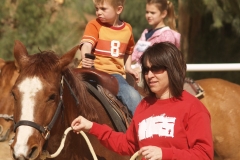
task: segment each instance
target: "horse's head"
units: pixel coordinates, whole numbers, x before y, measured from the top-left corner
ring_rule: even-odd
[[[11,95],[11,90],[18,76],[18,73],[13,61],[5,61],[2,59],[0,59],[0,104],[0,126],[1,124],[0,131],[0,141],[5,141],[9,136],[13,128],[13,120],[12,122],[13,110],[14,106],[13,99]]]
[[[13,105],[11,99],[12,98],[10,92],[11,94],[11,90],[18,76],[18,73],[16,68],[14,64],[14,61],[5,61],[1,59],[0,60],[0,97],[1,101],[0,102],[0,114],[13,114]],[[11,111],[6,111],[10,108],[12,108]],[[4,109],[5,111],[6,112],[2,112]],[[10,104],[11,102],[11,106]]]
[[[33,55],[28,55],[27,51],[25,47],[19,40],[15,42],[14,50],[15,64],[19,71],[19,75],[14,86],[12,90],[12,94],[14,99],[14,120],[15,124],[14,129],[16,133],[13,143],[11,144],[11,148],[13,152],[14,159],[24,160],[27,159],[36,159],[42,151],[42,147],[45,141],[48,137],[49,131],[56,116],[55,112],[58,112],[58,107],[61,102],[61,81],[62,73],[72,61],[79,46],[77,46],[65,54],[60,58],[51,51],[46,51]]]

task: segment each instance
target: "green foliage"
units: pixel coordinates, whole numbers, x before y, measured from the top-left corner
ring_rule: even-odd
[[[193,55],[191,61],[188,63],[195,63],[199,64],[204,63],[239,63],[240,61],[240,50],[239,46],[240,40],[240,36],[237,36],[230,25],[224,24],[224,25],[221,29],[215,30],[205,30],[211,25],[212,21],[209,17],[203,17],[205,18],[205,22],[202,27],[201,34],[198,35],[195,40],[195,47]],[[236,83],[240,84],[239,78],[240,79],[239,71],[233,71],[225,72],[227,71],[223,72],[193,72],[189,73],[189,77],[194,77],[194,79],[200,79],[213,77],[217,78],[221,78]]]
[[[186,0],[180,0],[185,7],[183,8],[188,8],[190,19],[190,26],[188,30],[189,34],[183,36],[189,37],[188,42],[188,53],[186,53],[188,56],[187,63],[239,63],[240,61],[240,26],[240,0],[202,0],[198,1]],[[231,71],[227,72],[189,72],[187,75],[195,79],[200,79],[213,77],[220,78],[236,83],[240,84],[240,78],[239,71],[236,72]]]
[[[123,12],[121,16],[123,20],[131,24],[131,25],[133,29],[133,34],[136,41],[138,40],[141,35],[141,34],[145,28],[149,27],[148,26],[147,22],[145,18],[145,11],[146,5],[145,0],[126,0],[125,5],[124,11]]]
[[[224,0],[203,0],[203,1],[207,8],[208,12],[212,13],[213,21],[212,27],[217,28],[222,28],[224,25],[224,23],[228,23],[231,24],[235,32],[239,35],[240,35],[240,13],[240,1],[238,0],[228,0],[230,1]]]
[[[13,60],[13,49],[14,41],[17,39],[23,42],[26,46],[30,54],[33,54],[39,52],[39,50],[52,50],[60,55],[67,51],[78,43],[81,37],[83,31],[84,21],[83,13],[81,9],[81,5],[77,8],[73,5],[71,0],[66,1],[63,5],[58,4],[53,1],[39,0],[32,1],[26,0],[20,0],[16,3],[12,2],[11,3],[7,0],[4,0],[0,6],[1,11],[0,18],[0,38],[1,58],[8,60]]]

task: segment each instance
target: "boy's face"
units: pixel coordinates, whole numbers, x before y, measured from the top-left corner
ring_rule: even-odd
[[[103,1],[105,2],[99,4],[95,4],[96,11],[96,15],[101,22],[103,23],[107,23],[113,25],[116,21],[117,19],[118,21],[119,16],[122,11],[122,6],[115,7],[107,1]]]

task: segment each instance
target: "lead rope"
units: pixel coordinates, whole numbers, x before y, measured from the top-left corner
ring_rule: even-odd
[[[45,150],[41,153],[40,158],[41,160],[45,160],[47,158],[54,158],[58,156],[62,150],[63,149],[67,134],[69,133],[69,131],[73,130],[72,127],[68,127],[64,132],[62,139],[62,140],[58,149],[55,153],[50,155],[48,151]],[[87,144],[92,155],[94,160],[98,160],[93,148],[88,138],[84,132],[82,131],[80,131],[81,134],[84,138]],[[138,156],[138,152],[137,152],[129,159],[131,160],[135,160]]]
[[[0,118],[2,118],[8,121],[10,120],[13,121],[13,115],[4,114],[0,114]]]

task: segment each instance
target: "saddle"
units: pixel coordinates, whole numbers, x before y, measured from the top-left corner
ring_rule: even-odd
[[[86,81],[99,91],[102,95],[108,102],[111,106],[113,110],[117,113],[118,116],[122,121],[126,127],[127,129],[129,125],[132,117],[126,106],[125,106],[116,98],[119,88],[117,80],[115,77],[109,74],[102,71],[100,71],[94,68],[89,69],[87,68],[77,68],[73,69],[73,71],[78,74],[82,74],[85,81]],[[126,76],[128,77],[127,79],[131,81],[131,84],[129,85],[134,85],[133,87],[137,87],[137,86],[136,82],[135,84],[133,82],[134,78],[129,77],[130,76],[132,76],[130,74]],[[112,116],[114,115],[109,115]]]
[[[119,88],[117,80],[115,77],[105,72],[98,70],[94,68],[74,68],[73,70],[76,74],[80,73],[82,74],[84,79],[92,85],[96,87],[98,84],[110,91],[112,94],[116,96],[118,92]]]
[[[184,88],[183,86],[184,90],[185,90],[196,97],[200,99],[201,98],[204,96],[204,91],[201,86],[200,86],[192,79],[188,77],[186,79],[185,77]]]

